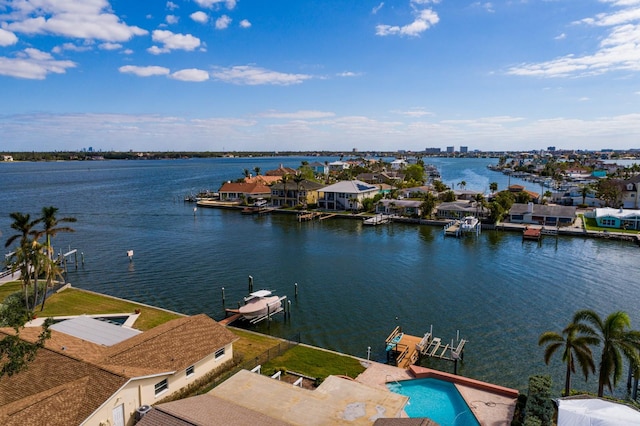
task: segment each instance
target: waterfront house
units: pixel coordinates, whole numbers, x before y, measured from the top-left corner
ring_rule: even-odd
[[[240,182],[225,182],[218,191],[219,192],[221,201],[234,201],[241,202],[239,201],[261,198],[269,198],[271,194],[271,189],[267,186],[257,181],[252,183]]]
[[[637,175],[621,182],[622,192],[621,197],[622,207],[626,209],[636,209],[640,208],[640,175]]]
[[[297,174],[297,170],[288,167],[284,167],[281,163],[277,169],[270,170],[265,173],[266,176],[277,176],[281,177],[285,175],[293,175]]]
[[[313,205],[318,203],[318,190],[324,187],[325,185],[315,182],[307,180],[304,180],[299,183],[290,181],[286,183],[280,182],[271,186],[271,204],[276,207],[294,207],[299,204],[306,205]]]
[[[514,203],[509,211],[509,222],[514,223],[543,225],[546,226],[569,226],[575,222],[577,208],[574,206],[546,205],[535,204],[530,202],[526,204],[522,203]]]
[[[282,180],[282,176],[274,176],[258,175],[254,176],[250,175],[247,177],[245,177],[244,182],[247,183],[260,183],[264,185],[269,186]]]
[[[313,170],[314,174],[325,176],[329,173],[329,167],[328,163],[322,163],[317,161],[309,164],[309,167]]]
[[[397,200],[391,199],[380,199],[376,205],[376,213],[379,213],[391,215],[391,214],[410,217],[421,216],[422,212],[422,201],[416,200],[407,200],[401,199]]]
[[[361,206],[362,200],[366,198],[372,198],[380,191],[377,186],[357,180],[352,180],[348,181],[341,181],[323,188],[319,189],[318,208],[328,210],[358,210]]]
[[[640,230],[640,210],[627,209],[619,208],[621,209],[607,208],[598,208],[589,214],[589,216],[595,218],[598,226],[617,229],[621,229]]]
[[[421,186],[417,187],[405,188],[399,190],[400,196],[407,198],[420,198],[428,193],[432,192],[432,188],[429,186]]]
[[[460,219],[466,216],[473,216],[482,220],[487,218],[490,213],[489,209],[474,201],[457,200],[457,201],[440,203],[436,209],[436,217],[439,219]]]
[[[100,425],[123,426],[133,424],[137,413],[169,396],[231,362],[233,358],[233,343],[237,337],[205,314],[172,320],[147,331],[127,337],[126,328],[84,316],[71,319],[74,323],[63,331],[52,330],[51,336],[26,371],[0,379],[0,425]],[[20,333],[22,339],[35,342],[41,327],[26,327]],[[115,343],[109,339],[114,336],[125,339]],[[8,329],[1,329],[2,334],[13,333]],[[56,324],[64,325],[67,320]]]
[[[391,161],[390,166],[392,170],[400,170],[407,166],[407,161],[403,159],[393,159],[395,160]]]
[[[338,173],[350,167],[350,164],[347,162],[339,161],[335,161],[328,164],[329,168],[329,171],[332,172]]]

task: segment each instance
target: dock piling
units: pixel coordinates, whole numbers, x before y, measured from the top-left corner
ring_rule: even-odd
[[[221,288],[222,298],[222,303],[224,307],[225,301],[225,288],[223,287]]]
[[[248,277],[249,293],[253,292],[253,278],[250,274]]]
[[[298,296],[298,283],[295,283],[294,286],[294,293],[296,300]]]

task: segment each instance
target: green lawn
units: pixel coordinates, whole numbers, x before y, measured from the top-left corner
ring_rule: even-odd
[[[266,374],[280,370],[291,371],[320,379],[322,380],[330,375],[345,375],[354,378],[365,370],[358,360],[352,357],[331,352],[302,345],[297,345],[280,356],[263,365],[263,373]]]
[[[41,312],[39,306],[34,310],[39,317],[66,316],[88,314],[133,313],[136,309],[140,310],[141,314],[134,324],[135,328],[143,331],[182,316],[159,309],[145,306],[135,303],[73,288],[70,288],[50,296],[45,303],[45,309]],[[0,300],[4,300],[6,296],[21,289],[21,282],[8,282],[0,287]]]
[[[244,360],[249,360],[257,357],[280,343],[279,339],[267,335],[251,332],[236,328],[228,328],[240,338],[233,345],[234,352],[242,356]]]

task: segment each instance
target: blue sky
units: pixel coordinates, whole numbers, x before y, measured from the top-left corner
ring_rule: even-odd
[[[532,150],[555,146],[560,149],[640,148],[640,0],[498,0],[489,2],[457,0],[325,1],[285,0],[171,0],[0,0],[0,151],[112,150],[123,151],[192,151],[423,150],[428,147],[468,146],[470,150]]]

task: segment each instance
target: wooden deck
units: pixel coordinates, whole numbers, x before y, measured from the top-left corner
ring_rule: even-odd
[[[412,336],[402,332],[401,328],[397,326],[388,337],[385,342],[387,346],[387,352],[395,357],[393,360],[398,367],[406,369],[415,364],[423,357],[436,358],[456,362],[463,357],[463,352],[466,340],[462,339],[454,343],[453,338],[450,343],[443,342],[440,338],[432,336],[431,332],[426,333],[423,337]]]
[[[541,229],[539,228],[531,228],[527,227],[523,232],[523,239],[526,240],[540,240],[542,233]]]

